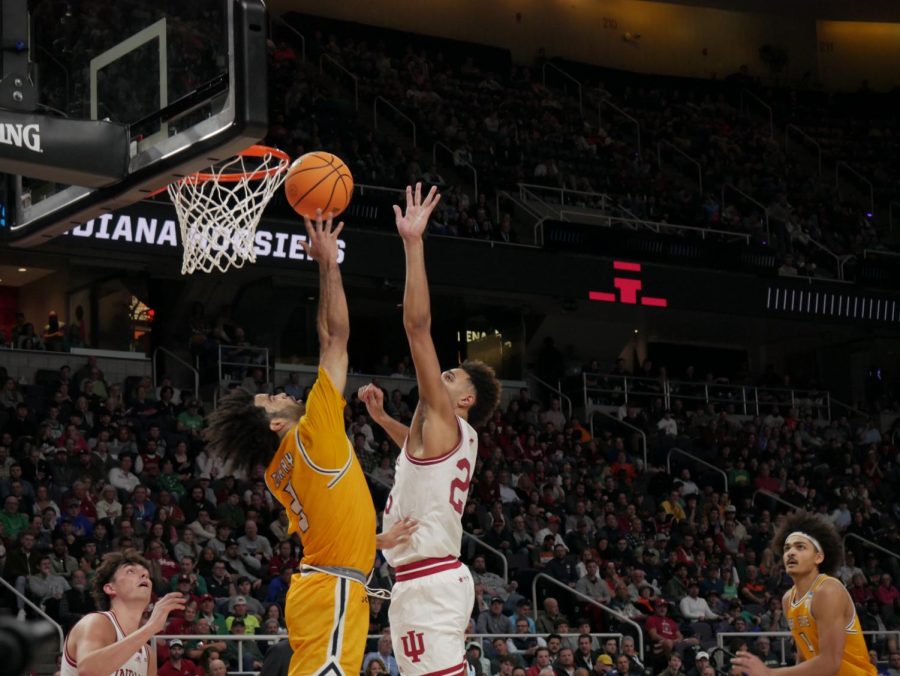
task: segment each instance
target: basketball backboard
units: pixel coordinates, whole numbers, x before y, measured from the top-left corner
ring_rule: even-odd
[[[96,216],[139,200],[179,177],[199,171],[259,141],[267,134],[266,47],[266,15],[263,0],[67,0],[3,0],[3,45],[19,44],[20,50],[5,50],[0,63],[0,197],[5,191],[5,240],[15,246],[34,246]],[[14,100],[10,91],[20,84],[21,91]]]

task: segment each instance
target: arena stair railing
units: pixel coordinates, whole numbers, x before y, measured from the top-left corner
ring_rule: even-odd
[[[58,652],[53,655],[38,655],[42,660],[37,666],[34,673],[43,674],[52,674],[56,672],[56,659],[64,653],[65,640],[64,633],[61,626],[55,621],[41,608],[21,593],[12,585],[2,577],[0,577],[0,583],[16,597],[37,614],[45,621],[52,625],[58,637],[59,645]],[[48,667],[52,662],[52,669],[44,671],[43,666]]]
[[[638,623],[608,606],[597,601],[591,597],[572,588],[560,581],[544,573],[538,573],[532,580],[532,605],[535,622],[538,618],[538,597],[537,590],[539,581],[543,580],[564,590],[571,595],[597,607],[614,617],[618,620],[633,627],[636,631],[635,639],[637,642],[639,658],[643,661],[644,657],[644,636],[641,627]]]

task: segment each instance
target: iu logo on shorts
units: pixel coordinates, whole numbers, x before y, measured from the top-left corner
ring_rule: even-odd
[[[417,633],[412,629],[406,635],[401,636],[404,654],[409,658],[411,662],[416,663],[420,662],[420,657],[425,651],[423,636],[422,632]]]

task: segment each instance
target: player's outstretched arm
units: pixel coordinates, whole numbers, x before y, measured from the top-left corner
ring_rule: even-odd
[[[164,629],[170,613],[176,610],[184,610],[186,600],[182,594],[175,592],[166,595],[156,603],[149,619],[146,624],[120,641],[116,641],[116,633],[108,619],[98,614],[88,616],[87,621],[75,628],[68,642],[70,651],[78,666],[79,676],[106,676],[117,671],[136,652],[155,635]]]
[[[846,641],[845,628],[849,619],[848,610],[849,597],[844,589],[838,586],[838,584],[822,584],[815,594],[812,611],[817,621],[818,641],[820,653],[808,660],[799,662],[794,666],[775,669],[768,668],[757,656],[745,651],[738,651],[731,663],[750,676],[835,676],[840,668]]]
[[[320,346],[319,364],[327,373],[338,392],[343,392],[346,384],[348,363],[347,345],[349,338],[349,314],[338,262],[338,238],[344,226],[343,221],[334,227],[331,213],[323,222],[322,212],[318,209],[315,223],[304,217],[308,240],[303,245],[307,255],[317,261],[319,268],[320,297],[317,318],[317,329]]]
[[[426,454],[441,455],[450,450],[459,438],[453,403],[441,381],[441,370],[431,335],[430,297],[425,266],[423,237],[430,215],[440,200],[436,187],[432,187],[427,196],[422,198],[421,183],[417,183],[414,192],[411,186],[407,186],[405,211],[395,204],[394,209],[397,229],[404,243],[406,262],[406,277],[403,306],[403,321],[415,367],[421,403],[427,407],[428,413],[423,429],[423,438]]]
[[[402,448],[408,436],[409,430],[407,426],[393,418],[383,408],[383,392],[377,385],[369,384],[358,389],[358,397],[365,405],[370,417],[386,432],[396,446]]]

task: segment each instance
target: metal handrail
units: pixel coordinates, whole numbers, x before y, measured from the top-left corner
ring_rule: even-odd
[[[821,177],[823,170],[822,151],[821,144],[795,124],[787,124],[785,128],[785,151],[787,152],[789,139],[791,130],[792,130],[816,147],[817,155],[818,172]]]
[[[869,255],[878,256],[896,257],[900,257],[900,253],[892,251],[873,249],[863,249],[863,258],[866,259]],[[891,205],[896,204],[900,207],[900,202],[891,202]]]
[[[601,95],[598,104],[598,129],[602,127],[603,106],[609,107],[630,121],[635,125],[636,137],[636,144],[638,156],[642,154],[641,127],[639,120],[609,100],[609,96],[603,96],[604,90],[601,89]]]
[[[264,370],[266,380],[267,390],[271,390],[272,386],[269,357],[269,349],[265,347],[251,346],[239,346],[218,344],[218,382],[220,387],[225,380],[223,366],[229,366],[244,367],[248,369],[259,368]],[[253,362],[227,361],[224,357],[226,352],[233,350],[241,350],[261,353],[264,358],[263,364]]]
[[[360,194],[365,194],[366,190],[377,192],[385,192],[405,195],[405,190],[401,189],[381,186],[376,186],[365,184],[355,184],[355,189],[359,191]]]
[[[889,231],[893,233],[893,215],[895,206],[900,206],[900,202],[896,201],[891,201],[889,204]]]
[[[357,112],[359,111],[359,88],[358,77],[334,58],[327,53],[323,53],[320,57],[319,64],[319,69],[320,73],[324,73],[324,63],[326,60],[330,62],[353,80],[354,92],[354,107]]]
[[[806,236],[806,240],[811,243],[817,248],[835,260],[836,267],[836,271],[840,280],[844,280],[843,268],[846,261],[854,256],[839,256],[833,252],[824,245],[819,242],[812,237]]]
[[[833,397],[831,397],[829,402],[836,404],[840,407],[847,410],[869,419],[871,415],[840,400]]]
[[[765,108],[768,112],[770,132],[770,137],[774,138],[775,135],[774,130],[774,119],[772,107],[756,94],[746,89],[742,89],[740,96],[741,110],[744,111],[744,98],[745,94]]]
[[[194,373],[194,384],[193,397],[199,397],[199,386],[200,378],[198,369],[185,360],[180,357],[169,349],[160,346],[155,348],[151,358],[152,362],[152,366],[153,386],[155,391],[157,387],[157,356],[160,351],[164,353]]]
[[[874,213],[875,208],[874,199],[874,187],[873,183],[857,170],[852,167],[845,161],[837,161],[835,165],[835,186],[837,190],[839,199],[841,195],[840,184],[840,171],[841,167],[853,174],[863,183],[867,185],[869,189],[869,209],[870,213]]]
[[[669,229],[679,232],[696,232],[700,234],[701,239],[705,239],[707,235],[719,235],[743,239],[748,246],[751,241],[751,237],[748,233],[694,226],[682,225],[650,221],[643,219],[633,219],[618,217],[607,217],[610,222],[632,223],[652,225],[655,232],[661,232],[662,230]]]
[[[783,666],[786,662],[786,657],[784,647],[784,643],[786,639],[791,639],[793,634],[789,631],[775,631],[761,632],[716,632],[716,638],[717,644],[719,649],[724,649],[725,639],[730,638],[743,638],[755,640],[760,637],[767,637],[780,639],[781,645],[781,662]],[[865,630],[861,632],[863,635],[888,636],[896,636],[900,642],[900,630]]]
[[[643,449],[644,472],[648,470],[648,447],[646,433],[639,428],[599,409],[595,409],[591,412],[589,422],[591,437],[594,438],[593,421],[593,415],[599,414],[612,420],[636,432],[641,436]]]
[[[542,67],[542,83],[545,88],[547,85],[547,67],[549,66],[561,74],[576,85],[578,92],[579,112],[583,113],[583,103],[582,86],[581,82],[565,71],[551,62],[545,61]]]
[[[753,494],[751,498],[751,505],[755,504],[756,498],[759,495],[763,495],[792,509],[801,511],[802,507],[787,501],[776,494],[765,489],[758,489]]]
[[[559,387],[555,387],[533,374],[529,373],[527,377],[532,379],[552,392],[558,395],[566,403],[568,410],[567,418],[571,419],[573,410],[573,406],[571,398],[566,395]]]
[[[664,139],[657,143],[657,152],[658,168],[662,170],[662,147],[667,146],[675,151],[694,165],[697,169],[698,176],[697,176],[699,192],[701,195],[703,192],[703,181],[702,168],[701,164],[687,153],[669,141]]]
[[[295,35],[301,39],[301,62],[306,64],[306,40],[305,36],[289,23],[282,18],[276,15],[272,12],[269,12],[270,21],[276,21]],[[270,29],[270,35],[272,34],[271,27]]]
[[[64,650],[64,634],[61,626],[46,614],[46,612],[21,593],[12,585],[0,576],[0,583],[10,591],[16,597],[22,599],[25,604],[45,620],[54,626],[59,640],[59,653],[62,654]]]
[[[642,661],[644,657],[644,644],[643,631],[638,623],[617,611],[597,601],[593,598],[576,590],[548,575],[544,573],[539,573],[533,578],[532,585],[532,598],[534,618],[536,622],[538,618],[537,588],[537,584],[540,579],[544,579],[557,586],[565,590],[571,594],[588,602],[596,606],[620,620],[632,626],[636,629],[636,638],[638,645],[638,653]]]
[[[765,219],[767,240],[771,239],[769,216],[768,208],[763,204],[745,192],[730,183],[723,183],[721,191],[721,208],[724,212],[725,206],[725,201],[726,189],[729,189],[738,194],[757,206],[762,209]]]
[[[610,199],[609,194],[590,191],[573,190],[563,187],[558,187],[546,185],[526,183],[517,183],[521,194],[526,192],[536,196],[534,197],[552,209],[552,207],[542,200],[537,191],[544,191],[559,194],[560,207],[566,206],[566,194],[583,196],[593,198],[601,204],[600,210],[605,210],[606,206]]]
[[[508,561],[505,555],[500,551],[484,542],[482,539],[467,531],[463,531],[463,539],[468,538],[475,541],[479,545],[497,556],[502,563],[504,585],[509,584],[509,580]]]
[[[385,105],[411,125],[412,129],[412,136],[413,148],[417,147],[417,130],[415,122],[398,108],[381,95],[375,97],[373,104],[373,125],[375,130],[378,131],[378,104],[380,100]]]
[[[890,556],[900,560],[900,553],[890,550],[874,542],[853,532],[845,534],[842,540],[845,553],[847,549],[846,544],[847,538],[854,538],[862,542],[866,545],[874,548]]]
[[[678,453],[688,457],[697,463],[702,465],[722,475],[724,483],[724,487],[725,493],[728,493],[729,484],[727,474],[723,469],[704,460],[693,454],[676,447],[673,447],[667,455],[666,464],[667,474],[672,474],[671,469],[671,458],[674,453]]]
[[[445,144],[437,141],[433,146],[433,150],[432,157],[434,166],[437,166],[437,152],[438,148],[441,148],[448,152],[453,160],[455,166],[464,166],[471,170],[473,176],[475,199],[477,201],[479,192],[478,187],[478,172],[474,165],[467,161],[463,161],[458,164],[453,150]]]

